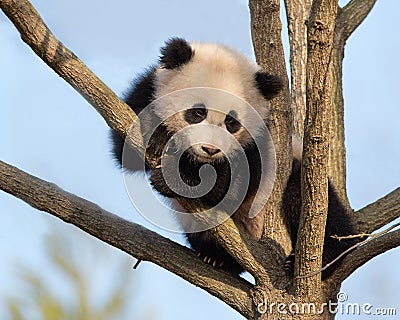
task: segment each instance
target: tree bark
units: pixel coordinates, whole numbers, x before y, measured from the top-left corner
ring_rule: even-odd
[[[299,138],[303,139],[304,133],[304,122],[306,115],[306,83],[307,49],[307,28],[312,0],[285,0],[286,13],[290,48],[291,87],[291,107],[293,111],[293,131]]]
[[[335,35],[332,53],[333,68],[331,70],[333,74],[333,104],[331,117],[332,123],[330,139],[329,168],[329,175],[334,185],[343,204],[350,210],[351,208],[348,200],[346,188],[346,157],[345,140],[344,117],[343,80],[343,68],[344,50],[346,42],[350,36],[366,17],[372,9],[377,0],[352,0],[343,8],[339,8],[337,16],[337,21],[335,29]]]
[[[283,195],[291,169],[291,146],[292,116],[290,105],[289,83],[285,64],[283,46],[281,38],[280,4],[280,0],[250,0],[249,4],[251,19],[251,28],[253,45],[257,62],[262,66],[264,70],[272,74],[280,76],[283,82],[283,89],[281,94],[269,103],[270,113],[268,117],[268,126],[274,143],[276,156],[276,175],[274,186],[264,211],[265,221],[263,239],[268,239],[272,242],[278,243],[281,247],[281,260],[288,256],[293,249],[288,231],[285,225],[284,218],[281,213]]]
[[[26,0],[0,0],[0,7],[7,16],[13,23],[20,33],[22,39],[41,59],[78,92],[98,111],[109,126],[115,130],[134,148],[141,151],[139,154],[144,154],[143,143],[139,122],[136,115],[131,108],[117,97],[114,92],[107,87],[75,54],[64,46],[52,33],[33,6]],[[147,164],[151,167],[156,167],[158,159],[146,158]]]
[[[328,170],[330,114],[332,102],[331,98],[333,82],[330,70],[332,66],[330,57],[333,44],[334,30],[336,19],[337,1],[329,0],[317,0],[312,3],[307,33],[308,43],[307,76],[307,105],[304,132],[304,144],[302,170],[302,209],[296,248],[295,275],[304,276],[322,268],[322,255],[328,204]],[[307,301],[323,301],[321,274],[308,278],[298,278],[296,282],[297,295],[304,297]]]
[[[356,227],[357,232],[362,233],[371,233],[384,226],[388,224],[394,220],[400,217],[400,188],[396,189],[384,197],[354,213],[352,216],[353,222]]]
[[[325,286],[331,290],[336,286],[341,283],[357,269],[378,255],[383,253],[389,250],[400,246],[400,229],[390,232],[381,232],[383,233],[372,237],[372,239],[365,240],[367,243],[359,247],[350,253],[343,259],[341,267],[334,275],[334,276],[328,279]],[[392,227],[388,228],[392,230]]]
[[[211,294],[226,302],[230,306],[244,315],[251,315],[251,306],[249,292],[251,285],[245,280],[232,277],[228,274],[205,263],[195,255],[193,251],[137,224],[125,220],[113,214],[86,200],[65,191],[53,184],[35,177],[1,161],[0,162],[0,189],[24,201],[33,207],[41,211],[47,212],[67,223],[72,224],[99,239],[127,253],[140,260],[152,262],[176,274],[187,281],[202,288]]]
[[[238,279],[204,263],[190,250],[140,226],[124,220],[75,195],[66,192],[52,184],[34,177],[0,161],[0,189],[21,199],[35,208],[49,213],[124,251],[141,260],[153,262],[214,295],[249,319],[305,319],[303,314],[280,313],[277,307],[260,312],[264,302],[280,303],[287,306],[306,302],[325,303],[334,297],[344,279],[374,256],[400,245],[400,230],[372,236],[372,240],[349,253],[330,278],[322,282],[320,274],[324,229],[327,211],[327,184],[328,174],[332,176],[342,198],[346,201],[342,81],[342,60],[346,40],[371,10],[376,0],[353,0],[337,13],[337,0],[313,0],[309,20],[307,6],[311,5],[311,0],[286,0],[291,46],[292,91],[290,95],[281,39],[280,0],[250,0],[251,28],[255,53],[258,62],[266,71],[281,76],[285,89],[270,105],[269,126],[276,150],[277,174],[274,189],[264,211],[265,223],[263,238],[259,243],[249,239],[229,220],[212,230],[217,240],[252,273],[256,280],[255,286],[242,279]],[[122,102],[70,51],[56,39],[27,0],[0,0],[0,7],[20,31],[22,39],[56,72],[69,83],[96,108],[110,126],[124,137],[137,117],[132,110]],[[293,248],[282,214],[282,197],[291,168],[291,152],[292,116],[291,103],[295,111],[295,131],[301,134],[304,128],[304,151],[302,175],[303,204],[296,252],[295,275],[306,276],[291,278],[283,271],[283,262]],[[385,197],[355,213],[352,217],[359,233],[370,233],[400,216],[400,188]],[[332,319],[334,314],[306,315],[307,319]],[[132,138],[131,145],[139,149],[143,148],[141,140]],[[308,19],[307,35],[302,23]],[[150,165],[155,165],[155,159],[146,159]],[[296,11],[301,12],[296,19]],[[136,138],[142,135],[129,135]],[[330,135],[330,127],[334,133]]]

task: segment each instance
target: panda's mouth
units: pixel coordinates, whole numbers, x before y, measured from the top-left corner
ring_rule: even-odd
[[[188,153],[198,162],[207,163],[211,163],[223,161],[223,159],[225,159],[224,153],[219,149],[214,146],[207,144],[197,144],[187,149]]]

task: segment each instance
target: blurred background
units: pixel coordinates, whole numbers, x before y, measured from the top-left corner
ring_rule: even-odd
[[[46,214],[33,209],[20,200],[0,191],[0,319],[188,319],[242,319],[239,315],[214,297],[153,264],[142,262],[136,271],[132,269],[135,259]],[[23,42],[11,22],[0,11],[0,159],[98,204],[105,209],[156,231],[176,241],[184,243],[182,235],[165,232],[150,224],[136,212],[126,193],[121,174],[111,159],[107,125],[91,106],[37,57]],[[170,0],[137,1],[73,0],[31,1],[55,35],[93,70],[112,89],[121,96],[135,75],[157,60],[159,49],[168,37],[179,36],[191,40],[221,42],[233,47],[254,59],[251,41],[247,2],[243,0],[198,1]],[[400,45],[398,18],[400,1],[378,1],[368,17],[348,41],[344,66],[344,82],[348,185],[349,198],[354,209],[358,209],[385,195],[400,185],[400,138],[398,88]],[[351,303],[371,303],[375,308],[396,307],[400,314],[400,277],[397,272],[400,261],[400,247],[373,259],[345,281],[342,288]],[[336,319],[361,319],[366,316],[338,315]],[[286,54],[288,50],[284,18],[283,32]],[[142,188],[144,180],[138,177],[137,188]]]

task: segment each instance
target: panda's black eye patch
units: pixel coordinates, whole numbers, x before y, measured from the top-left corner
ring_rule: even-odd
[[[224,122],[227,129],[230,133],[234,133],[238,131],[241,127],[241,125],[239,121],[237,119],[237,114],[234,110],[230,111],[226,117]]]
[[[207,116],[207,110],[205,105],[201,103],[197,104],[196,104],[190,109],[185,110],[184,116],[185,120],[186,121],[190,124],[194,124],[199,123],[204,120]]]

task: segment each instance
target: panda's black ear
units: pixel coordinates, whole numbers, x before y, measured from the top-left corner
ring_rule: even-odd
[[[192,58],[194,54],[194,50],[191,47],[189,43],[185,40],[181,38],[172,38],[165,42],[165,46],[161,48],[160,53],[161,51],[160,62],[162,67],[168,69],[173,69],[178,68],[184,64],[188,63]]]
[[[283,86],[283,84],[281,78],[262,71],[257,71],[255,74],[255,79],[257,87],[265,98],[265,99],[269,100],[275,97],[281,90]]]

